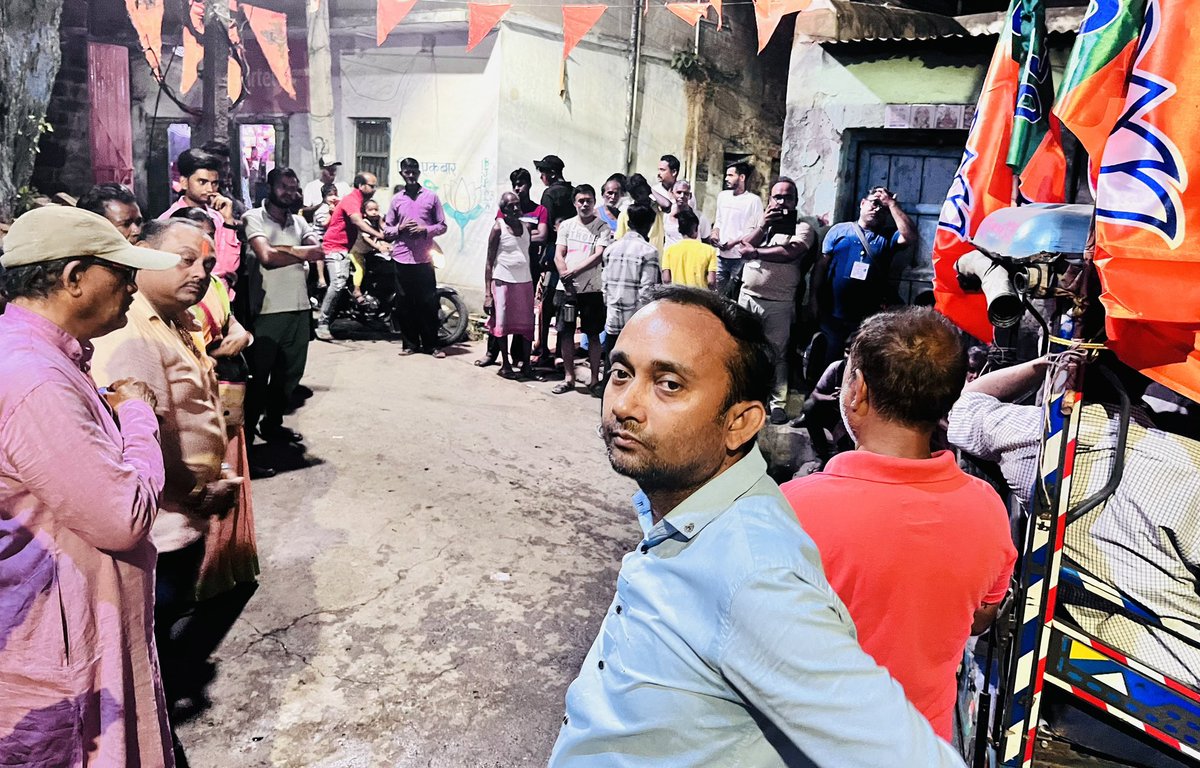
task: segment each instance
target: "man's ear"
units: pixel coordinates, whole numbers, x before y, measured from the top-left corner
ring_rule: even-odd
[[[77,298],[81,296],[83,292],[81,281],[86,271],[87,267],[82,261],[76,260],[70,262],[64,267],[60,278],[63,289],[72,297]]]
[[[870,399],[869,388],[860,370],[854,368],[850,374],[848,382],[848,390],[846,400],[846,405],[848,410],[860,413],[869,407]]]
[[[767,417],[766,410],[763,404],[757,401],[743,401],[732,406],[726,413],[726,449],[731,452],[736,451],[756,436],[765,425]]]

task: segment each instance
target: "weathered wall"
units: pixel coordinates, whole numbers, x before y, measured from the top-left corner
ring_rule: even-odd
[[[474,285],[482,281],[488,229],[493,221],[500,175],[497,169],[498,116],[501,58],[491,39],[468,54],[463,35],[456,30],[434,35],[401,35],[384,48],[342,51],[334,84],[340,158],[353,165],[356,118],[386,118],[391,120],[389,187],[401,183],[399,161],[411,155],[423,164],[422,184],[438,193],[444,205],[449,231],[437,240],[445,258],[439,279],[456,284]],[[377,193],[382,206],[391,197],[390,187]]]
[[[69,2],[64,4],[60,29],[61,60],[46,115],[46,121],[53,127],[53,131],[42,135],[30,185],[47,195],[63,191],[77,195],[92,184],[90,136],[90,104],[88,86],[88,2]]]
[[[783,131],[782,172],[795,179],[800,189],[800,209],[818,217],[837,218],[840,203],[855,193],[844,185],[854,183],[843,152],[845,132],[854,129],[880,129],[888,126],[888,105],[924,104],[953,106],[963,111],[965,123],[952,129],[967,128],[995,43],[995,37],[974,38],[953,53],[931,52],[931,44],[895,42],[885,51],[822,46],[803,35],[797,35],[792,51],[787,92],[787,111]],[[1060,78],[1069,50],[1060,38],[1051,51],[1055,79]]]
[[[725,6],[724,27],[719,32],[711,25],[702,25],[699,50],[708,72],[707,82],[698,86],[699,143],[696,168],[690,171],[696,185],[696,197],[704,210],[713,215],[717,195],[723,187],[725,154],[745,154],[756,170],[749,184],[752,191],[765,197],[770,180],[780,161],[783,119],[785,114],[789,48],[793,18],[784,19],[771,42],[761,54],[757,54],[757,34],[752,8],[746,4]]]
[[[534,19],[519,19],[503,25],[500,44],[505,52],[500,103],[500,161],[505,185],[508,171],[524,166],[535,176],[535,194],[541,194],[533,161],[547,154],[559,155],[566,165],[564,176],[573,183],[589,183],[598,189],[612,172],[625,172],[625,127],[627,92],[627,41],[605,36],[588,37],[575,48],[565,66],[564,89],[560,96],[561,31]],[[643,104],[641,121],[636,122],[634,168],[654,181],[659,156],[668,152],[680,153],[684,137],[685,115],[681,80],[657,51],[643,49],[642,62]]]

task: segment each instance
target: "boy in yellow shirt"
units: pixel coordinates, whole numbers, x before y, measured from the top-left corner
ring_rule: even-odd
[[[716,290],[718,257],[717,249],[697,239],[699,220],[696,214],[690,209],[682,209],[677,216],[678,226],[683,239],[665,249],[662,259],[661,274],[663,283],[674,283],[701,288]]]

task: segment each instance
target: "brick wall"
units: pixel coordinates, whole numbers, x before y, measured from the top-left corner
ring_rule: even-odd
[[[64,191],[77,196],[93,184],[90,143],[87,45],[88,39],[88,0],[73,0],[64,5],[60,33],[62,61],[55,83],[46,118],[54,132],[43,135],[40,142],[40,152],[36,160],[31,185],[40,191],[49,194]]]

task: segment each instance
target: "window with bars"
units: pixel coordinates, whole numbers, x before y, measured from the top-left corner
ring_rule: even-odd
[[[355,173],[372,173],[377,177],[380,188],[385,190],[389,185],[390,145],[390,120],[375,118],[355,119],[356,134]]]

